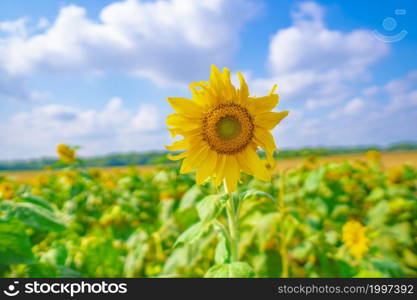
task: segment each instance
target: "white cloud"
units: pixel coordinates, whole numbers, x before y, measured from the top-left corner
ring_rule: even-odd
[[[49,25],[49,20],[44,17],[43,17],[39,19],[36,25],[36,29],[41,30],[47,28]]]
[[[288,117],[278,128],[275,134],[281,146],[296,147],[302,145],[321,146],[377,144],[382,145],[403,141],[417,141],[417,132],[414,125],[417,118],[417,69],[404,76],[390,81],[382,86],[372,86],[372,91],[366,97],[365,93],[346,102],[332,106],[327,118],[320,117],[324,114],[312,114],[309,110],[303,109],[291,111]],[[361,90],[356,90],[359,95]]]
[[[52,71],[64,73],[72,72],[81,73],[100,73],[119,72],[148,78],[160,84],[181,84],[207,73],[208,66],[212,63],[224,64],[230,60],[237,47],[240,27],[256,14],[258,6],[251,2],[243,0],[176,0],[151,2],[135,0],[127,0],[110,4],[101,10],[98,22],[88,18],[84,8],[73,5],[63,7],[54,22],[48,26],[46,22],[41,22],[41,28],[47,27],[46,31],[25,37],[17,34],[0,41],[0,67],[12,74],[23,74]],[[18,24],[5,26],[11,31],[20,28]]]
[[[28,112],[18,113],[11,118],[9,122],[0,125],[0,137],[2,141],[2,159],[21,157],[34,157],[47,154],[53,155],[54,146],[61,142],[83,146],[82,153],[86,155],[102,154],[114,151],[131,151],[139,149],[143,150],[160,148],[161,133],[160,118],[156,107],[149,105],[141,105],[135,112],[123,106],[123,101],[119,98],[114,98],[109,100],[106,106],[101,110],[84,110],[74,107],[54,104],[39,106]],[[160,142],[155,144],[152,140]],[[32,149],[29,154],[27,149]]]
[[[307,107],[311,109],[333,105],[351,97],[350,83],[359,82],[365,82],[370,79],[369,66],[388,53],[388,46],[375,39],[371,31],[367,30],[356,30],[346,33],[339,31],[328,29],[324,21],[325,9],[314,2],[304,2],[299,4],[296,10],[292,13],[293,23],[291,27],[279,30],[272,38],[269,49],[268,65],[271,73],[269,78],[254,79],[254,83],[257,89],[265,89],[273,83],[278,81],[283,100],[307,103]]]
[[[415,70],[410,72],[402,78],[395,79],[389,82],[384,86],[384,90],[389,94],[392,100],[387,107],[387,111],[393,112],[402,110],[407,109],[417,109],[417,70]]]
[[[17,101],[23,99],[29,101],[40,101],[47,100],[49,97],[48,93],[46,92],[33,89],[28,86],[27,81],[24,77],[16,75],[11,75],[0,68],[0,104],[2,100],[11,101]]]
[[[25,37],[27,34],[27,21],[29,21],[25,18],[21,18],[11,21],[4,21],[0,22],[0,33],[2,32],[8,35],[11,35],[15,37]]]
[[[356,98],[352,100],[345,105],[343,112],[348,115],[353,115],[359,113],[365,105],[365,101],[363,99],[359,98]]]
[[[376,95],[379,91],[380,93],[380,87],[376,85],[372,85],[374,86],[370,86],[364,89],[362,92],[363,95],[368,97]]]
[[[340,110],[337,110],[331,113],[329,116],[330,119],[333,119],[345,116],[353,116],[358,114],[361,113],[366,106],[366,101],[360,98],[355,98],[345,104]]]
[[[326,9],[315,2],[304,2],[299,4],[292,14],[293,23],[290,27],[278,30],[271,39],[267,63],[270,75],[264,78],[250,78],[255,94],[262,94],[268,91],[273,84],[277,83],[282,105],[290,110],[290,114],[274,132],[279,147],[290,147],[328,145],[349,145],[373,143],[387,143],[399,141],[405,137],[417,138],[416,134],[402,128],[402,132],[393,125],[394,121],[400,122],[402,127],[406,127],[414,112],[391,114],[389,121],[385,120],[387,116],[386,110],[394,104],[414,103],[414,94],[409,88],[405,94],[397,92],[408,88],[401,80],[390,83],[386,87],[373,84],[370,67],[389,54],[390,46],[375,39],[370,30],[362,29],[345,32],[328,28],[325,19]],[[381,92],[395,89],[397,93],[385,97],[385,103],[381,103]],[[408,83],[417,74],[408,75]],[[389,131],[384,128],[390,126]]]

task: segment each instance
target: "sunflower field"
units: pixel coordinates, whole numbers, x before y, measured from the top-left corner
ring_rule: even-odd
[[[236,243],[228,243],[231,234],[236,233],[228,228],[228,196],[208,182],[197,186],[192,175],[179,175],[179,165],[161,167],[145,172],[133,167],[110,172],[98,169],[85,169],[75,163],[59,170],[45,170],[28,182],[15,181],[4,176],[0,178],[0,277],[334,277],[417,277],[417,168],[407,165],[387,169],[382,166],[378,152],[370,151],[366,160],[347,160],[342,163],[320,163],[319,157],[309,157],[299,166],[281,172],[274,171],[271,182],[265,182],[244,174],[232,199],[239,204]]]

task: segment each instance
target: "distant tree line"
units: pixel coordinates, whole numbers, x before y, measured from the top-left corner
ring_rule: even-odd
[[[310,155],[324,156],[342,154],[358,154],[367,152],[368,150],[391,151],[404,151],[417,150],[417,143],[398,143],[386,147],[376,146],[337,147],[309,147],[298,149],[289,149],[281,150],[276,154],[278,159],[302,157],[306,157]],[[172,163],[166,156],[168,152],[158,151],[151,152],[110,154],[98,157],[88,157],[82,158],[83,165],[87,167],[109,167],[135,165],[150,165]],[[53,165],[57,162],[57,158],[39,158],[39,159],[7,161],[0,162],[0,170],[38,170]]]
[[[417,150],[417,143],[397,143],[385,147],[373,145],[368,146],[338,147],[315,147],[311,148],[309,147],[297,149],[290,149],[280,150],[277,156],[278,158],[282,158],[305,157],[311,155],[323,156],[343,154],[356,154],[365,153],[370,150],[375,150],[387,152],[396,151],[408,151]]]

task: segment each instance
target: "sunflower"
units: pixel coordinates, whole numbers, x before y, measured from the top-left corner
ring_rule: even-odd
[[[61,161],[65,163],[70,164],[74,163],[75,161],[76,150],[74,149],[73,149],[67,145],[63,144],[59,144],[56,149],[58,157],[59,157]]]
[[[360,260],[367,251],[368,251],[368,247],[369,241],[366,235],[367,228],[363,226],[359,221],[351,220],[344,225],[342,230],[343,232],[342,238],[344,243],[349,249],[350,254]]]
[[[376,163],[380,163],[381,161],[381,153],[378,151],[374,150],[370,150],[366,152],[366,157],[368,161]]]
[[[225,67],[221,73],[216,66],[212,66],[209,82],[196,82],[191,84],[192,99],[180,98],[168,98],[169,102],[176,112],[168,116],[166,122],[173,137],[180,134],[184,138],[165,148],[171,151],[186,150],[176,156],[170,155],[170,159],[175,160],[184,159],[180,171],[181,175],[196,170],[196,178],[197,184],[203,183],[206,179],[211,178],[217,187],[224,181],[227,189],[230,193],[235,190],[242,171],[264,181],[270,181],[270,174],[266,167],[257,154],[258,146],[265,150],[267,160],[272,166],[274,162],[273,154],[276,147],[273,136],[270,132],[280,121],[288,115],[288,111],[276,112],[270,111],[278,105],[278,95],[274,93],[276,84],[268,95],[261,97],[250,97],[248,87],[242,74],[238,73],[240,88],[235,88],[230,79],[230,71]]]
[[[0,197],[4,198],[5,199],[12,199],[14,196],[15,195],[14,188],[13,184],[12,184],[9,182],[4,182],[0,183]]]

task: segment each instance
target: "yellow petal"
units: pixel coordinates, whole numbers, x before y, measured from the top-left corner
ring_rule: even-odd
[[[278,103],[279,97],[276,93],[271,95],[254,98],[249,98],[248,104],[247,107],[253,115],[270,111],[275,107],[276,107]]]
[[[170,151],[174,151],[183,150],[188,148],[188,143],[184,138],[183,140],[175,141],[172,145],[166,146],[165,147],[166,149]]]
[[[274,94],[274,93],[277,88],[277,84],[275,84],[272,88],[269,94],[270,95]]]
[[[200,127],[200,121],[197,119],[193,119],[180,114],[171,114],[167,116],[166,123],[168,126],[182,128],[187,128],[187,130],[195,129]]]
[[[236,158],[238,162],[240,169],[241,170],[245,173],[253,176],[253,172],[252,171],[249,167],[246,160],[246,156],[243,150],[243,152],[238,153],[236,156]]]
[[[224,176],[223,174],[226,162],[226,155],[220,154],[217,158],[217,162],[216,166],[215,171],[214,185],[217,187],[218,186],[222,183]]]
[[[227,76],[227,74],[222,74],[218,68],[214,65],[212,65],[209,84],[212,89],[215,96],[215,102],[216,104],[225,103],[232,101],[229,96],[229,92],[227,84],[224,80],[224,76]]]
[[[243,76],[240,72],[237,73],[239,80],[240,84],[240,88],[238,94],[239,103],[245,103],[247,100],[249,96],[249,92],[247,84]]]
[[[203,108],[198,104],[194,101],[185,98],[179,97],[174,98],[169,96],[168,101],[173,108],[179,113],[188,115],[191,117],[200,117],[203,113]]]
[[[268,112],[262,113],[255,115],[254,121],[256,125],[268,130],[272,130],[274,128],[288,115],[289,111],[283,111],[281,112]]]
[[[270,174],[266,168],[264,164],[259,157],[253,147],[247,147],[242,153],[246,162],[247,162],[247,167],[250,168],[252,175],[257,178],[261,180],[268,181],[270,181],[271,177]]]
[[[273,153],[277,147],[276,146],[274,139],[271,133],[268,131],[264,129],[257,127],[255,127],[254,134],[254,139],[255,143],[256,143],[265,150],[267,156],[267,160],[271,163],[275,162],[274,161],[273,157]]]
[[[194,170],[198,167],[200,162],[206,159],[208,152],[209,148],[207,146],[201,145],[199,142],[194,148],[189,150],[189,153],[185,159],[183,160],[182,165],[180,170],[180,174],[188,173]]]
[[[226,182],[227,192],[233,192],[235,191],[237,186],[237,182],[239,181],[240,173],[240,168],[235,156],[231,155],[229,155],[228,157],[227,155],[226,168],[225,166],[224,171]]]
[[[223,78],[225,90],[225,96],[228,101],[237,101],[236,90],[234,86],[231,81],[230,74],[230,70],[226,68],[223,68]]]
[[[194,138],[200,136],[201,131],[200,128],[193,129],[181,128],[168,128],[170,127],[166,128],[170,131],[172,137],[174,138],[178,135],[181,135],[185,137],[192,137]]]
[[[188,154],[186,150],[185,152],[183,152],[177,155],[167,154],[167,158],[174,161],[179,160],[187,156],[187,155]]]
[[[221,74],[217,66],[213,65],[211,66],[210,81],[210,86],[217,92],[221,92],[223,85],[222,81],[221,80]]]
[[[216,167],[218,154],[210,149],[209,150],[208,154],[205,160],[202,160],[197,172],[196,177],[197,184],[201,184],[209,177],[213,174]]]

